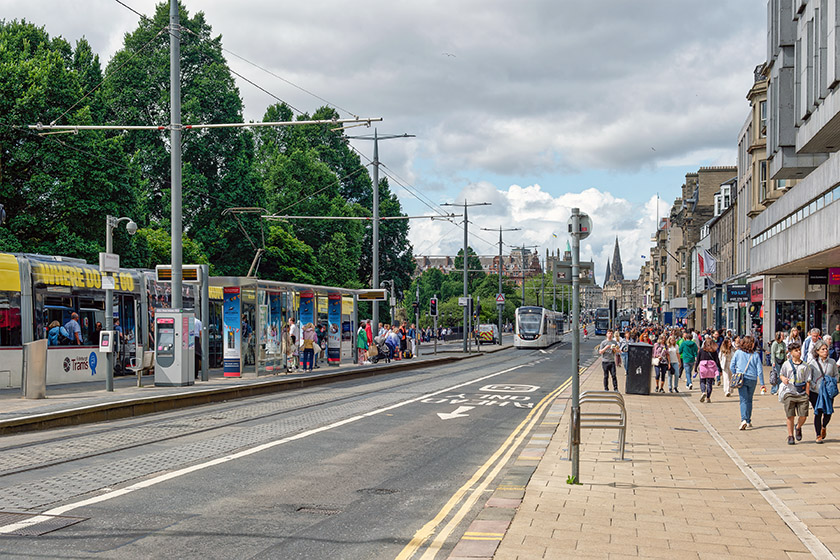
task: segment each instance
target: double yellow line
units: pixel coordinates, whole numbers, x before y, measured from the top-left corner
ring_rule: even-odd
[[[569,387],[572,381],[571,377],[543,398],[485,463],[477,470],[465,484],[456,491],[434,518],[417,531],[412,539],[396,558],[400,560],[408,560],[413,557],[426,541],[434,535],[436,529],[450,514],[463,499],[462,505],[451,519],[428,546],[420,560],[433,559],[446,540],[471,509],[475,503],[509,460],[511,456],[531,431],[542,413],[551,403],[555,397]],[[502,538],[493,536],[494,541]]]

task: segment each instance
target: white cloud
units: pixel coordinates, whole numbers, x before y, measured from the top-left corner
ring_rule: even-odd
[[[568,193],[556,197],[537,184],[528,186],[510,185],[505,191],[486,182],[465,187],[454,202],[491,202],[493,206],[469,208],[470,230],[469,244],[479,254],[492,255],[498,252],[498,234],[479,228],[521,228],[521,231],[503,233],[506,255],[513,245],[538,245],[543,256],[546,249],[564,249],[568,238],[566,225],[572,208],[577,207],[593,219],[593,233],[581,244],[581,259],[593,258],[596,264],[597,280],[602,283],[606,259],[612,258],[615,240],[618,236],[625,278],[636,278],[651,246],[651,235],[655,230],[657,218],[667,215],[671,206],[662,199],[653,197],[642,204],[634,204],[609,192],[591,188],[578,193]],[[417,255],[455,255],[463,246],[462,218],[455,218],[456,225],[442,220],[413,222],[410,237]]]

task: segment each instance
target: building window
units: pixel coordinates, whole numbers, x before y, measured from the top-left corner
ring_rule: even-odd
[[[685,252],[682,252],[681,255],[681,268],[686,268],[686,256]]]
[[[759,105],[760,122],[759,131],[759,137],[766,137],[767,123],[767,101],[761,101]]]
[[[759,201],[764,201],[767,197],[767,160],[763,160],[759,162]]]

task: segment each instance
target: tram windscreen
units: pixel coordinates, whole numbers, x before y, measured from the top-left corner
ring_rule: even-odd
[[[519,318],[519,331],[521,334],[532,335],[540,334],[542,319],[542,311],[520,311]]]

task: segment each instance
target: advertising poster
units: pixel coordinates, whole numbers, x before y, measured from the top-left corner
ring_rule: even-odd
[[[223,343],[224,377],[241,377],[241,330],[241,300],[239,287],[225,287],[223,297]]]
[[[341,320],[342,302],[340,294],[330,294],[328,302],[328,352],[327,350],[328,363],[337,365],[340,363],[341,347]]]
[[[300,307],[299,311],[300,325],[301,328],[307,324],[307,323],[314,322],[315,300],[313,292],[300,292]]]

